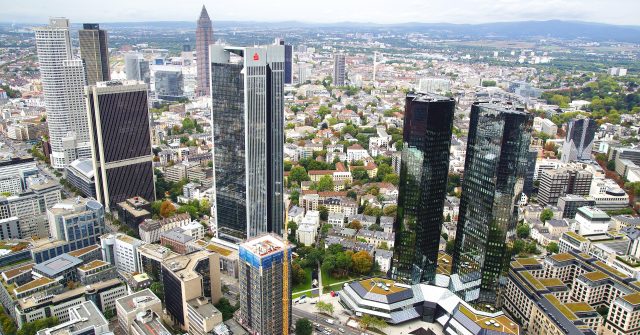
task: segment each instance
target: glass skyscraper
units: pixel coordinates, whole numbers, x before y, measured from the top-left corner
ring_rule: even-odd
[[[561,160],[566,163],[574,161],[588,161],[592,159],[591,154],[594,142],[595,133],[598,128],[598,126],[595,120],[587,118],[578,118],[570,120],[567,124],[567,129],[565,141],[563,147]]]
[[[87,78],[87,85],[94,85],[98,82],[110,80],[110,72],[108,46],[108,36],[106,31],[99,28],[99,24],[91,23],[84,23],[83,29],[79,30],[79,37],[81,58],[85,67]]]
[[[212,92],[212,105],[214,185],[213,207],[218,237],[239,241],[268,232],[281,233],[284,220],[283,181],[283,149],[284,145],[283,120],[283,96],[285,49],[283,45],[270,45],[262,47],[230,47],[210,45]]]
[[[511,254],[510,248],[515,238],[518,209],[517,204],[523,190],[527,164],[533,115],[521,109],[515,109],[507,105],[483,103],[475,103],[472,107],[461,199],[453,259],[450,289],[467,301],[475,301],[495,303],[501,283],[507,270]]]
[[[395,226],[396,238],[391,274],[394,279],[413,284],[434,281],[436,272],[441,228],[443,221],[443,208],[446,195],[449,164],[449,156],[455,107],[455,103],[453,99],[431,94],[419,94],[411,93],[406,96],[401,166],[397,218]]]

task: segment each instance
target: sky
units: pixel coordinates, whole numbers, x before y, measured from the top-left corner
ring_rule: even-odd
[[[49,17],[58,16],[67,17],[73,22],[129,22],[152,21],[195,21],[204,3],[213,21],[295,21],[324,23],[347,22],[397,23],[410,22],[441,23],[477,23],[556,19],[595,22],[623,25],[640,25],[640,0],[215,0],[45,0],[0,0],[0,22],[33,23],[46,23]]]

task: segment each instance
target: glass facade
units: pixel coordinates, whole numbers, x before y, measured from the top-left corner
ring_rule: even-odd
[[[582,119],[573,119],[568,122],[566,136],[561,158],[563,162],[582,161],[586,161],[591,160],[591,154],[594,142],[595,133],[599,127],[594,119],[584,118]]]
[[[284,217],[283,186],[283,153],[284,137],[283,126],[284,46],[275,46],[244,48],[227,48],[220,46],[212,46],[211,60],[213,142],[216,220],[219,237],[236,241],[242,240],[268,232],[281,233]],[[241,61],[234,63],[230,62],[231,53],[242,57]]]
[[[514,240],[517,221],[517,204],[523,189],[526,171],[533,115],[522,110],[496,104],[476,103],[472,107],[458,224],[453,259],[450,289],[467,301],[495,302],[511,256],[510,246]]]
[[[397,219],[395,225],[396,237],[391,274],[393,279],[413,284],[424,282],[432,283],[435,279],[441,229],[443,221],[443,210],[446,193],[449,164],[449,156],[455,107],[454,99],[424,94],[410,94],[406,96],[403,135],[403,148],[401,164]]]

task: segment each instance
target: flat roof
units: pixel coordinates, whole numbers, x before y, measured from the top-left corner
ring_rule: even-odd
[[[74,257],[80,257],[95,250],[101,249],[100,248],[100,246],[96,244],[69,252],[66,254],[68,254]]]
[[[359,281],[360,285],[368,292],[383,295],[387,295],[404,291],[409,289],[405,287],[396,286],[394,281],[386,279],[378,278],[372,278]]]
[[[262,257],[275,253],[284,249],[284,242],[272,235],[268,234],[247,241],[240,245],[255,255],[261,257]]]
[[[79,267],[78,269],[84,271],[88,271],[102,266],[109,265],[110,263],[100,260],[94,260],[90,262]]]
[[[116,299],[116,304],[124,309],[128,312],[134,311],[136,309],[137,303],[146,302],[156,301],[160,304],[160,300],[149,288],[142,290],[126,296]]]
[[[519,335],[519,326],[513,321],[505,315],[495,316],[497,317],[476,313],[462,304],[459,304],[458,310],[465,316],[468,318],[481,328],[486,330],[493,331],[501,332],[506,334],[515,335]]]
[[[59,275],[60,273],[70,269],[77,267],[84,262],[80,259],[72,256],[68,254],[62,254],[46,261],[35,265],[33,268],[34,271],[40,272],[48,276],[53,277]]]
[[[15,287],[15,292],[18,293],[22,293],[38,287],[47,285],[55,281],[46,277],[42,277],[37,279],[36,279],[16,288]]]
[[[217,253],[223,256],[228,256],[234,253],[236,251],[222,246],[211,243],[209,243],[206,247],[206,249]]]
[[[620,298],[622,299],[629,303],[633,305],[637,305],[640,304],[640,293],[638,292],[630,294],[629,294],[622,297]]]
[[[35,264],[33,263],[28,263],[30,264],[23,265],[19,267],[9,270],[3,272],[2,275],[8,280],[25,273],[27,272],[31,272],[32,268]]]

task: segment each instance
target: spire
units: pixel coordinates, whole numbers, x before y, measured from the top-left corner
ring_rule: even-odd
[[[207,11],[205,5],[203,5],[202,8],[200,15],[200,19],[206,18],[208,20],[210,19]]]

